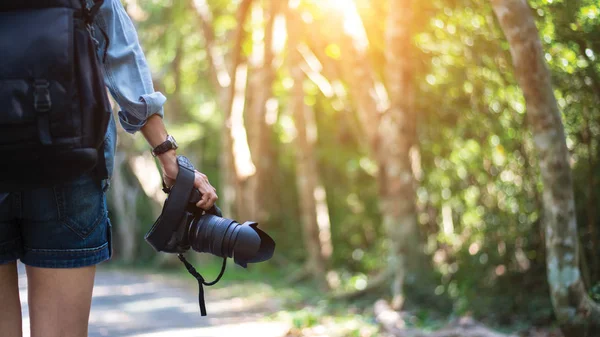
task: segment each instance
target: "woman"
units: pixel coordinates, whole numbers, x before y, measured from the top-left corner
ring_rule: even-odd
[[[16,260],[21,260],[26,266],[28,282],[28,299],[32,337],[87,337],[88,323],[96,265],[110,258],[111,252],[110,222],[107,216],[105,192],[109,181],[100,184],[89,176],[84,176],[71,182],[58,186],[25,192],[0,195],[0,304],[0,336],[17,337],[22,336],[22,321]],[[141,132],[159,160],[165,182],[169,184],[174,180],[178,172],[176,160],[176,143],[168,134],[163,123],[163,108],[166,98],[160,93],[154,91],[151,76],[134,27],[119,0],[105,0],[95,20],[96,31],[105,31],[108,42],[99,33],[97,37],[107,54],[103,67],[105,83],[120,107],[119,117],[122,127],[129,133]],[[217,199],[216,191],[203,173],[196,172],[195,186],[204,194],[197,206],[204,209],[210,209]],[[112,172],[113,161],[116,141],[116,123],[111,120],[105,143],[105,155],[108,171]]]

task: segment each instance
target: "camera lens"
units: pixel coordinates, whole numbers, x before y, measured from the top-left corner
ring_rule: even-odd
[[[272,257],[274,251],[275,245],[274,241],[268,235],[258,228],[258,224],[254,222],[248,222],[240,224],[234,220],[220,217],[210,214],[205,214],[191,221],[188,233],[188,240],[191,246],[195,251],[209,253],[221,257],[228,257],[233,258],[235,263],[243,267],[247,267],[247,263],[252,263],[265,261]]]

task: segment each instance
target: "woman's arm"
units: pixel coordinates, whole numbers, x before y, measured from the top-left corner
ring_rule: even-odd
[[[119,0],[105,0],[96,18],[95,24],[107,34],[108,41],[103,40],[102,34],[96,34],[106,49],[106,58],[103,68],[105,82],[111,94],[120,106],[119,116],[120,122],[124,129],[131,134],[140,130],[152,148],[164,142],[168,134],[162,119],[164,114],[163,108],[166,98],[160,92],[156,92],[153,87],[151,73],[140,44],[134,25]],[[196,171],[195,187],[199,189],[203,196],[197,204],[200,208],[209,209],[218,198],[215,190],[204,174]],[[175,149],[158,156],[162,170],[165,183],[172,184],[177,176],[178,168]]]
[[[119,0],[105,0],[100,9],[95,19],[96,31],[95,36],[101,43],[101,56],[106,50],[106,55],[102,67],[105,82],[111,94],[120,107],[119,116],[120,123],[126,131],[133,134],[142,128],[150,116],[155,115],[164,116],[163,107],[167,98],[161,93],[154,90],[151,73],[137,35],[134,25]],[[106,40],[102,32],[106,33]]]

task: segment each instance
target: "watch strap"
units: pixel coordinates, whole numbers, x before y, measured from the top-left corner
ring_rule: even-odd
[[[153,156],[157,156],[167,152],[168,151],[172,149],[177,149],[177,147],[174,139],[172,136],[168,135],[166,140],[162,143],[157,146],[151,151]]]

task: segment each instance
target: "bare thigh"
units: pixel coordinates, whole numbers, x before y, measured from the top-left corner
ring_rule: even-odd
[[[31,329],[31,337],[83,337],[87,336],[93,286],[96,267],[92,266],[82,268],[66,269],[58,269],[40,268],[27,266],[28,286],[28,298]]]
[[[20,299],[19,295],[17,267],[15,262],[11,262],[11,263],[0,265],[0,302],[2,305],[0,312],[0,331],[2,332],[2,336],[13,337],[22,337],[22,323]]]

